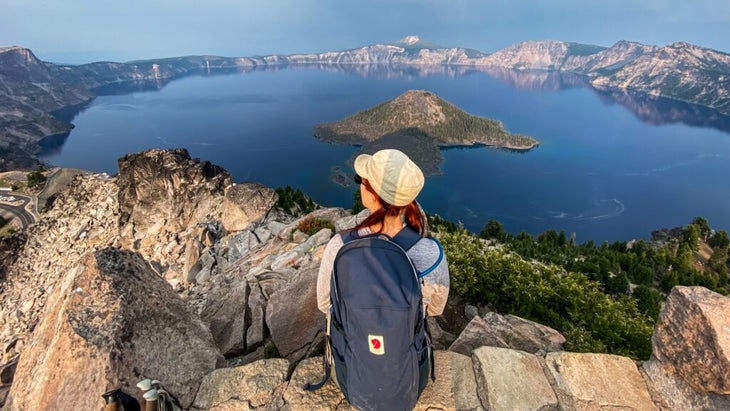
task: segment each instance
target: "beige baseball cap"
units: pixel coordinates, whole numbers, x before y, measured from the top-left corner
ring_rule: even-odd
[[[377,152],[372,155],[364,154],[360,155],[355,159],[354,168],[357,174],[363,178],[367,179],[371,187],[379,197],[389,204],[396,206],[404,206],[414,201],[424,185],[424,176],[420,168],[403,153],[395,149],[385,149]]]

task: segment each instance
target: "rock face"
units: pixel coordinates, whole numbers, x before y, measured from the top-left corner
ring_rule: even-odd
[[[545,360],[551,376],[555,381],[555,388],[561,409],[580,410],[624,410],[649,411],[658,409],[653,402],[645,382],[635,364],[630,358],[602,354],[564,353],[548,353]]]
[[[730,346],[730,307],[727,302],[728,298],[701,287],[685,287],[679,286],[672,289],[661,314],[652,339],[653,346],[652,359],[643,365],[653,385],[673,409],[730,409]]]
[[[271,296],[268,302],[266,310],[266,322],[271,334],[274,343],[282,356],[294,362],[298,361],[302,358],[319,343],[323,342],[323,333],[325,321],[324,315],[317,308],[316,287],[311,286],[317,282],[318,268],[311,268],[296,275],[283,287]],[[326,237],[329,240],[329,232]]]
[[[241,184],[234,185],[226,191],[223,212],[224,229],[228,231],[240,231],[246,229],[251,223],[260,219],[270,210],[271,210],[278,200],[278,196],[274,190],[256,183]]]
[[[118,387],[131,394],[138,393],[135,384],[144,377],[162,380],[170,391],[175,393],[186,408],[190,405],[197,391],[201,378],[222,364],[223,358],[214,345],[209,332],[199,319],[190,315],[185,304],[138,254],[114,249],[104,249],[83,257],[79,265],[68,271],[47,302],[48,311],[36,330],[20,361],[7,406],[11,410],[40,409],[98,409],[100,394]]]
[[[448,349],[466,355],[471,355],[473,350],[483,346],[489,346],[503,348],[510,348],[531,353],[561,351],[566,340],[560,333],[549,327],[511,315],[502,316],[491,311],[482,317],[476,316],[472,319],[464,330]]]
[[[542,370],[538,357],[521,351],[485,346],[474,351],[473,356],[477,381],[481,389],[478,392],[482,403],[489,409],[499,410],[504,409],[558,411],[558,400]]]
[[[248,410],[267,405],[272,405],[276,393],[281,393],[286,384],[287,369],[289,365],[288,361],[281,359],[271,359],[244,366],[217,370],[206,376],[201,383],[200,392],[196,398],[191,409],[198,411]]]
[[[230,176],[225,170],[206,161],[192,160],[186,149],[166,150],[153,149],[140,153],[127,155],[119,159],[119,174],[117,183],[119,190],[120,227],[124,235],[125,247],[140,251],[144,255],[156,260],[160,257],[160,250],[154,249],[157,244],[168,244],[179,233],[190,227],[218,216],[226,186],[230,184]]]
[[[653,356],[655,360],[673,367],[676,373],[694,389],[699,392],[712,393],[725,395],[730,393],[730,332],[730,310],[725,302],[726,298],[721,295],[700,287],[680,287],[674,288],[670,294],[653,335]]]

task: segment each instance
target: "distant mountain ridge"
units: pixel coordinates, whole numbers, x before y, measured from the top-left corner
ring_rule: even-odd
[[[145,87],[160,88],[173,79],[188,75],[247,71],[255,69],[275,69],[289,65],[349,66],[384,65],[399,67],[430,67],[443,71],[444,67],[481,69],[537,70],[576,74],[586,78],[591,87],[608,92],[622,90],[669,98],[712,108],[725,116],[730,116],[730,54],[681,42],[662,47],[621,40],[609,48],[577,43],[548,40],[523,42],[490,54],[467,48],[448,48],[429,43],[416,36],[408,36],[395,43],[370,45],[348,50],[318,53],[248,57],[192,56],[118,63],[100,62],[73,66],[42,62],[28,49],[16,46],[0,48],[0,134],[0,170],[32,166],[39,141],[45,137],[69,132],[74,126],[58,117],[57,111],[89,102],[107,86],[131,84],[137,87],[144,82]]]

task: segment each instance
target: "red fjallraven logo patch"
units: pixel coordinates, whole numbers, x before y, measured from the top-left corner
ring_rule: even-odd
[[[370,352],[376,355],[384,355],[384,345],[383,336],[372,335],[368,335],[369,347]]]

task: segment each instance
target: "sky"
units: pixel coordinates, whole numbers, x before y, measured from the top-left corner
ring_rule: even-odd
[[[29,48],[40,58],[47,61],[76,64],[102,60],[121,61],[190,55],[248,56],[336,51],[379,43],[391,43],[409,35],[416,35],[429,42],[447,47],[468,47],[489,53],[523,41],[548,39],[609,46],[622,39],[653,45],[666,45],[680,40],[730,53],[730,0],[321,0],[3,0],[0,4],[0,47],[15,45]]]

